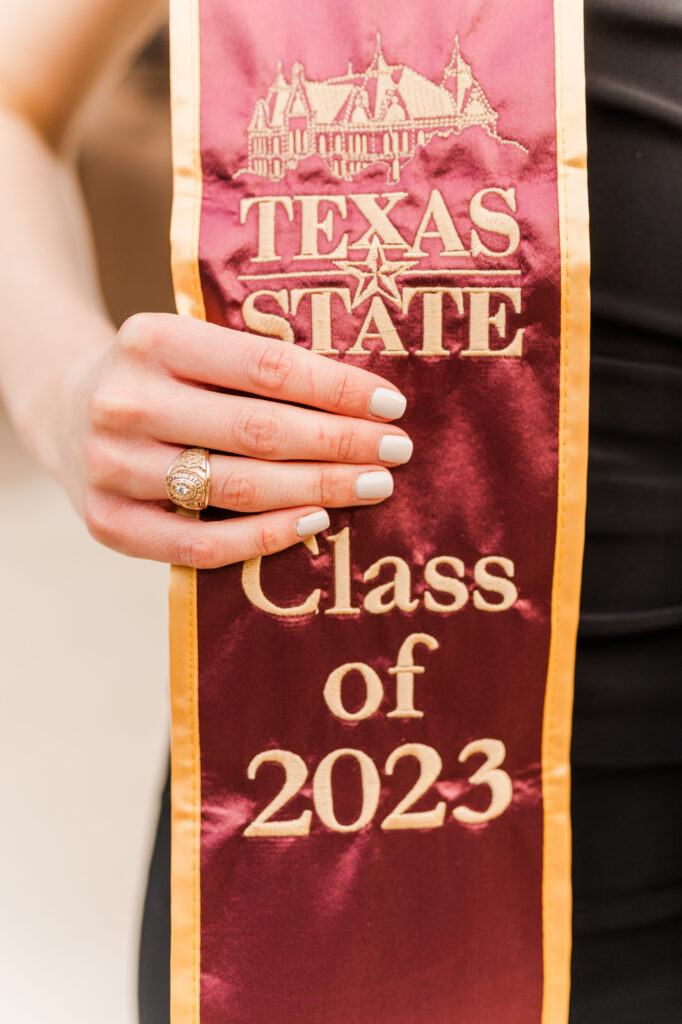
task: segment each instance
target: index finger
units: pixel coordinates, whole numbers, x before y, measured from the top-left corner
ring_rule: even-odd
[[[238,331],[185,317],[169,315],[159,319],[159,326],[168,323],[159,344],[169,368],[175,375],[201,383],[248,392],[262,396],[306,405],[347,416],[387,420],[398,419],[405,411],[406,399],[394,385],[379,375],[344,362],[335,362],[323,355],[284,341]]]

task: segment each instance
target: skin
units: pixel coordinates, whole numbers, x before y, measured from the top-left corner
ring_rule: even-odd
[[[87,219],[72,164],[83,125],[104,89],[110,88],[166,12],[149,0],[5,0],[0,7],[0,359],[0,389],[16,430],[34,456],[60,481],[94,539],[125,554],[206,569],[283,549],[300,540],[295,525],[301,517],[325,508],[379,503],[355,497],[354,485],[359,474],[387,467],[378,460],[379,441],[387,434],[405,435],[398,427],[371,414],[370,399],[377,386],[397,390],[382,377],[353,366],[336,363],[303,348],[166,313],[138,313],[116,330],[100,299]],[[222,522],[206,523],[178,513],[165,496],[165,473],[178,452],[190,445],[212,449],[210,504],[245,514]],[[241,395],[226,395],[213,388],[237,390]]]

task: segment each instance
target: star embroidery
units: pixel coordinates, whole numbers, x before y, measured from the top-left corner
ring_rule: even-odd
[[[402,309],[402,295],[395,278],[417,264],[419,260],[403,261],[391,261],[385,255],[379,239],[375,236],[372,240],[365,261],[350,261],[344,260],[334,261],[334,265],[344,273],[356,278],[358,283],[351,308],[354,309],[375,295],[379,295]]]

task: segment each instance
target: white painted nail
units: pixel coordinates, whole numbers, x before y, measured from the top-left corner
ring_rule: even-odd
[[[378,459],[381,461],[396,464],[403,464],[409,461],[413,452],[413,442],[409,437],[394,435],[386,435],[381,438],[378,450]]]
[[[388,497],[393,491],[393,477],[388,471],[384,470],[362,473],[357,477],[355,485],[355,492],[357,497],[363,499],[375,499]]]
[[[370,413],[382,418],[393,419],[401,417],[405,411],[407,402],[406,398],[400,392],[381,387],[373,392],[370,403]]]
[[[312,536],[326,529],[330,526],[330,518],[328,514],[324,509],[299,518],[296,523],[296,532],[298,536],[302,538]]]

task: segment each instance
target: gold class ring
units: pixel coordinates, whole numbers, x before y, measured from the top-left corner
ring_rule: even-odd
[[[186,448],[175,458],[166,475],[166,491],[172,502],[181,507],[194,510],[202,510],[207,507],[209,498],[210,467],[208,450],[203,448]]]

